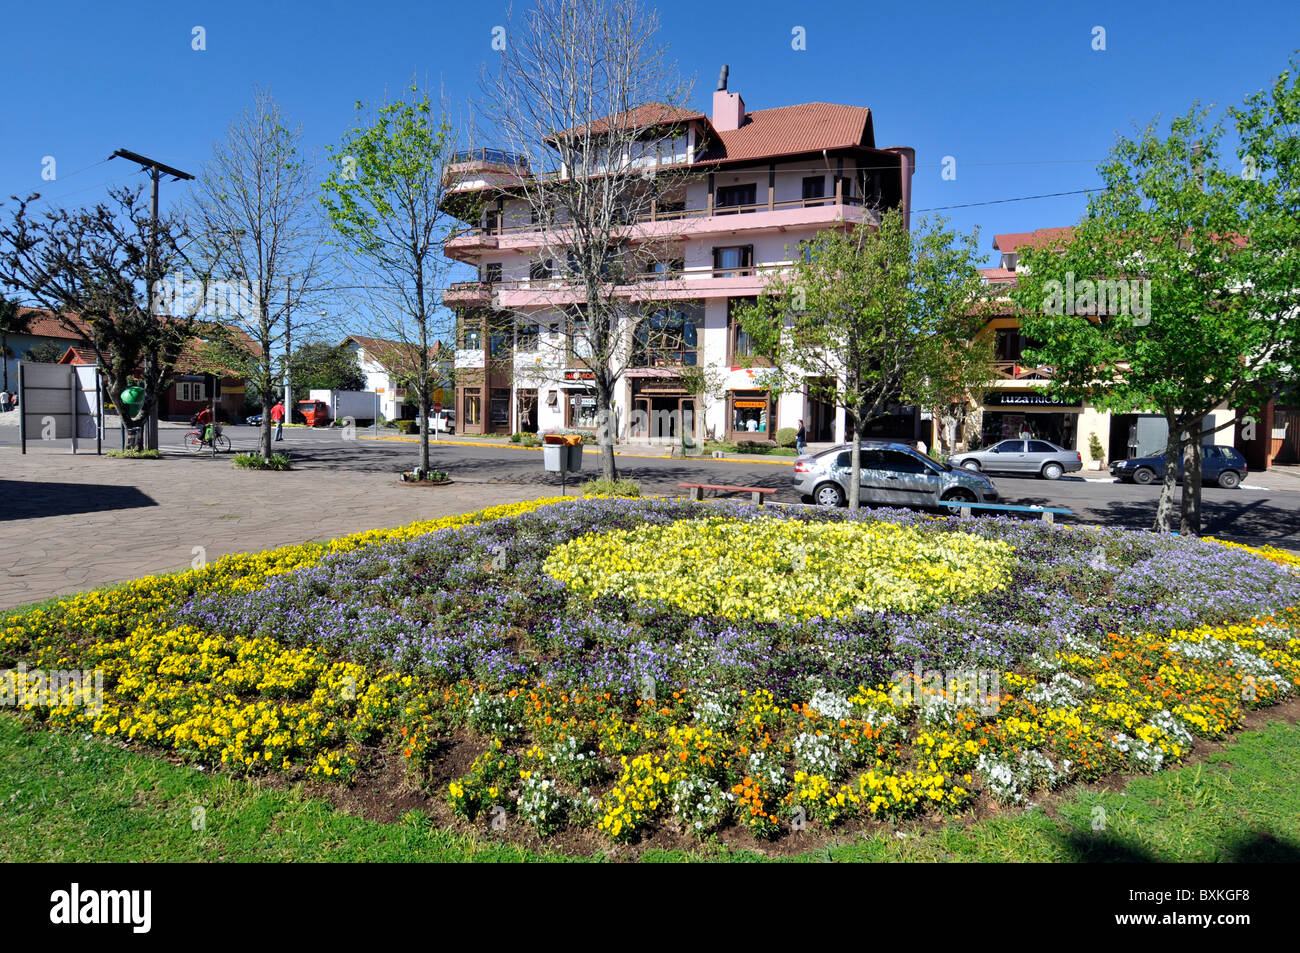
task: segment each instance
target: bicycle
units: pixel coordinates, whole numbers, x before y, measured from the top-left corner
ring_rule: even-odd
[[[198,453],[206,446],[210,447],[214,453],[221,452],[229,452],[231,448],[230,440],[218,428],[212,441],[207,440],[199,430],[192,430],[185,433],[184,444],[187,450],[192,453]]]

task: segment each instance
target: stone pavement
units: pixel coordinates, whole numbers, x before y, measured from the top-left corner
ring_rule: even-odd
[[[189,567],[199,546],[208,562],[228,554],[317,540],[559,493],[555,487],[457,483],[444,487],[405,486],[393,474],[311,469],[282,473],[236,470],[227,461],[177,456],[158,461],[114,459],[46,450],[30,451],[25,457],[12,448],[0,449],[0,609],[157,573]]]

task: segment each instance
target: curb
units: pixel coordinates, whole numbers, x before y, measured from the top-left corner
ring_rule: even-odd
[[[703,455],[694,457],[665,454],[647,454],[630,452],[616,449],[615,456],[633,458],[686,460],[710,462],[739,462],[789,466],[793,465],[795,457],[785,457],[778,459],[760,459],[764,455],[754,454],[727,455],[721,458]],[[430,446],[465,446],[540,452],[541,447],[526,447],[511,443],[497,443],[473,441],[438,441],[430,440]],[[358,436],[359,440],[419,443],[419,438],[400,436]],[[598,454],[600,449],[585,445],[583,449],[584,454]]]

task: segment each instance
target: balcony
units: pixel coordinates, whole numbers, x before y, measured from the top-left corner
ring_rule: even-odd
[[[651,209],[649,213],[634,217],[614,232],[614,237],[636,240],[659,240],[762,230],[784,231],[800,227],[824,227],[841,222],[879,222],[879,210],[856,198],[837,199],[833,196],[748,205],[718,207],[711,204],[697,208]],[[544,233],[551,232],[553,241],[563,245],[564,222],[556,222],[549,226],[533,222],[513,225],[497,223],[490,227],[463,226],[452,231],[445,244],[446,251],[454,257],[456,253],[470,254],[483,249],[509,249],[524,251],[542,246]]]
[[[1050,380],[1053,375],[1052,367],[1042,366],[1031,366],[1018,361],[1011,361],[1001,360],[994,362],[994,370],[995,374],[994,383],[1000,383],[1008,381],[1027,381],[1036,380],[1041,381]]]

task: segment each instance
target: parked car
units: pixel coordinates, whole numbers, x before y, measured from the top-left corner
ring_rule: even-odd
[[[1202,450],[1202,483],[1217,483],[1220,487],[1231,489],[1239,486],[1249,471],[1247,462],[1242,454],[1234,448],[1225,446],[1204,446]],[[1109,469],[1112,475],[1121,481],[1146,485],[1163,478],[1165,473],[1165,463],[1163,455],[1156,455],[1112,462]],[[1178,479],[1182,480],[1184,473],[1183,462],[1180,456],[1178,463]]]
[[[435,433],[442,432],[456,434],[456,410],[445,410],[430,413],[428,420],[428,425],[430,432]]]
[[[987,448],[955,454],[948,460],[950,464],[974,471],[986,470],[992,472],[1036,474],[1047,480],[1058,480],[1063,474],[1081,470],[1083,465],[1079,452],[1067,450],[1048,441],[1033,439],[1010,439],[1001,441]]]
[[[953,468],[947,464],[935,461],[904,444],[881,441],[864,441],[861,452],[860,501],[870,505],[928,506],[942,500],[969,502],[996,502],[999,494],[990,479],[982,474]],[[795,489],[819,505],[837,506],[845,504],[850,484],[852,447],[847,444],[813,454],[804,454],[796,459],[792,476]]]
[[[262,414],[256,414],[246,417],[244,423],[249,426],[260,426],[262,422]]]

